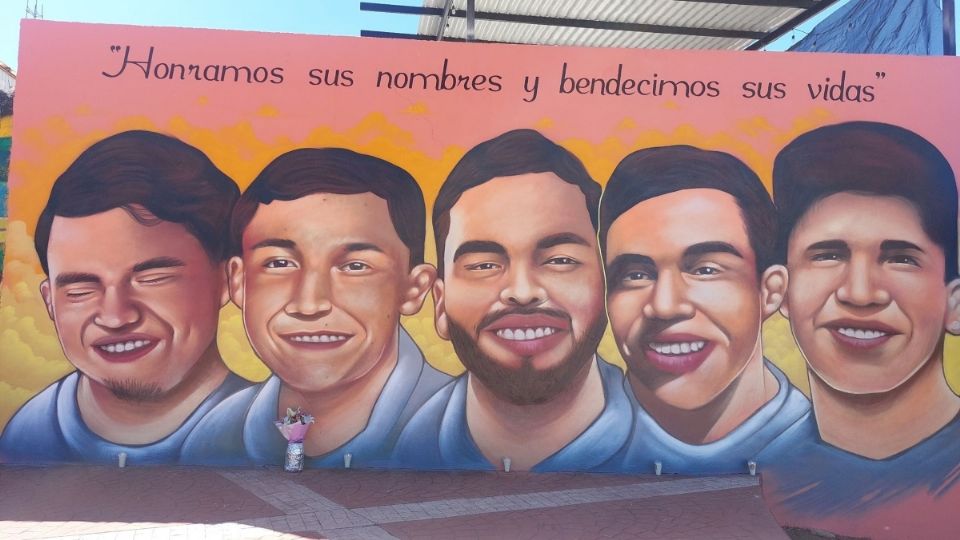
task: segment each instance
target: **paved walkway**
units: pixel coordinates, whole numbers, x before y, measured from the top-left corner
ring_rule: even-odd
[[[569,474],[481,473],[429,473],[400,471],[310,470],[295,475],[272,469],[219,469],[157,467],[124,469],[82,466],[36,468],[0,466],[0,537],[24,539],[51,538],[132,539],[328,538],[335,539],[424,538],[559,538],[756,539],[787,538],[763,505],[757,478],[746,476],[698,478]]]

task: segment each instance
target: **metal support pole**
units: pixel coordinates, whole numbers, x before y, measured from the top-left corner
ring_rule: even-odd
[[[954,0],[942,0],[943,24],[944,56],[956,56],[956,39],[955,16],[955,5]]]
[[[470,42],[475,40],[475,0],[467,0],[466,17],[466,41]]]
[[[436,39],[438,41],[442,41],[444,36],[451,10],[453,0],[446,0],[443,9],[443,14],[441,18],[440,24]]]

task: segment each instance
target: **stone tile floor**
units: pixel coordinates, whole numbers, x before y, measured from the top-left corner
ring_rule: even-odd
[[[310,470],[293,475],[276,469],[220,469],[169,467],[116,468],[88,466],[32,467],[0,466],[0,538],[33,539],[43,538],[140,539],[324,538],[339,539],[418,538],[503,538],[562,539],[566,538],[759,539],[788,538],[763,505],[757,478],[746,476],[696,478],[610,475],[329,470]]]

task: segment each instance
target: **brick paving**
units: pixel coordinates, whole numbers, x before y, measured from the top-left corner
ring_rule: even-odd
[[[160,540],[174,539],[291,538],[372,539],[401,538],[674,538],[761,539],[786,537],[762,504],[757,478],[743,476],[700,478],[566,474],[413,472],[405,471],[307,471],[294,475],[274,469],[216,469],[162,467],[127,469],[85,466],[34,468],[0,466],[0,538],[32,539],[49,538]]]

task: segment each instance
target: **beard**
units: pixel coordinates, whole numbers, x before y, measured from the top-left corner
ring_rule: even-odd
[[[500,399],[515,405],[528,405],[546,403],[568,388],[595,354],[607,324],[605,314],[601,314],[587,329],[583,336],[578,339],[574,337],[574,346],[570,354],[555,366],[545,370],[534,369],[531,357],[524,357],[519,369],[505,367],[483,352],[478,346],[478,337],[482,329],[505,315],[542,313],[555,316],[559,315],[570,321],[570,316],[563,311],[523,308],[507,310],[487,316],[481,322],[474,335],[448,316],[449,337],[459,358],[470,374],[476,377],[488,389]]]
[[[141,403],[146,402],[155,402],[164,397],[165,393],[161,387],[155,383],[147,383],[137,380],[129,379],[127,380],[108,380],[104,381],[104,386],[117,398],[122,400]]]

